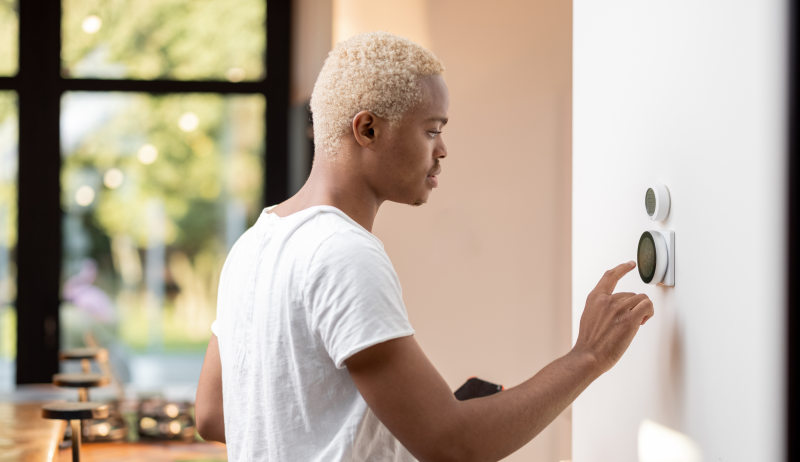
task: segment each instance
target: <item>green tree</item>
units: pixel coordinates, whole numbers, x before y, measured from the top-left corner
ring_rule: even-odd
[[[16,0],[0,0],[0,76],[12,76],[16,74],[18,69],[18,35],[19,27]]]
[[[165,228],[164,243],[167,248],[166,279],[173,292],[164,305],[166,315],[183,321],[171,323],[165,320],[165,342],[178,346],[208,340],[207,326],[213,318],[219,273],[227,251],[225,229],[227,207],[239,206],[245,211],[246,226],[252,224],[260,212],[263,187],[263,151],[265,102],[261,96],[225,96],[213,94],[160,95],[106,93],[110,106],[117,108],[113,116],[84,136],[71,152],[65,152],[62,170],[62,203],[69,216],[81,217],[82,232],[91,239],[89,254],[72,257],[92,257],[100,266],[100,277],[97,283],[119,303],[129,302],[127,311],[121,306],[120,317],[140,321],[124,325],[123,337],[141,347],[147,325],[140,308],[146,305],[141,269],[137,278],[125,281],[121,251],[113,249],[115,240],[125,236],[136,250],[129,253],[139,268],[154,225],[148,218],[148,208],[154,201],[163,206]],[[79,204],[79,190],[88,187],[95,192],[90,204]],[[108,183],[108,175],[113,169],[122,180],[119,184]],[[196,121],[196,125],[180,126],[186,117]],[[141,157],[142,149],[149,149],[155,158]],[[84,93],[68,94],[67,98],[81,97]],[[139,295],[131,299],[131,290]]]
[[[17,158],[17,120],[16,93],[9,91],[0,91],[0,359],[13,359],[16,355],[16,312],[14,308],[16,293],[16,265],[12,258],[17,240]]]
[[[62,204],[67,217],[66,276],[73,274],[79,261],[89,256],[99,263],[97,285],[109,293],[119,312],[118,335],[131,346],[144,347],[152,322],[161,322],[166,347],[200,346],[209,337],[208,326],[214,315],[217,281],[230,239],[225,223],[230,224],[232,211],[242,211],[247,225],[253,224],[260,211],[263,186],[264,115],[266,102],[261,95],[176,94],[172,95],[68,93],[63,99],[62,110],[101,97],[103,118],[95,117],[87,133],[65,135],[79,140],[63,147]],[[261,0],[63,0],[62,74],[77,77],[197,80],[260,80],[264,74],[266,4]],[[154,203],[163,211],[167,298],[163,301],[162,320],[148,319],[146,286],[141,275],[154,226],[148,218]],[[83,321],[70,321],[75,308],[65,304],[62,319],[77,332],[88,327]],[[89,244],[71,251],[71,241]]]
[[[262,0],[63,0],[63,45],[62,56],[65,75],[74,74],[79,63],[93,53],[102,53],[107,62],[124,65],[124,74],[119,76],[140,79],[155,79],[160,78],[186,80],[193,79],[224,80],[231,77],[235,80],[260,80],[264,74],[266,4]],[[84,21],[91,16],[96,16],[100,21],[100,27],[96,32],[88,33],[83,29]],[[241,70],[230,73],[231,69]]]

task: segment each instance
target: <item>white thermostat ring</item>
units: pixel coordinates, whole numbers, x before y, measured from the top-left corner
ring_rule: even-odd
[[[666,286],[675,286],[675,235],[673,231],[666,231],[648,230],[641,235],[637,249],[637,268],[642,281],[648,284],[660,284]]]
[[[670,209],[670,195],[669,191],[665,185],[658,183],[654,183],[646,190],[645,199],[645,211],[652,221],[663,221],[667,216]]]

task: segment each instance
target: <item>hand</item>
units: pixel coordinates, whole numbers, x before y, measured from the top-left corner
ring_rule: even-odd
[[[602,374],[612,368],[622,356],[629,346],[641,325],[654,315],[654,306],[646,294],[621,293],[612,294],[620,278],[636,267],[632,260],[606,272],[595,288],[589,295],[581,318],[579,334],[573,352],[592,355],[596,360]]]

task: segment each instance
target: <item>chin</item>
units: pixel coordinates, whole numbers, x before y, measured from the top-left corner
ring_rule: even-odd
[[[409,205],[416,207],[420,206],[426,203],[429,197],[429,192],[423,195],[417,199],[413,201],[410,202]]]
[[[424,188],[414,188],[417,190],[407,190],[405,194],[401,197],[398,197],[394,199],[388,199],[396,203],[405,204],[413,207],[417,207],[427,203],[431,193],[431,190],[423,187]]]

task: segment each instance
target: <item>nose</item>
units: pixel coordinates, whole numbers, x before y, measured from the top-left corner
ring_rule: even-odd
[[[442,158],[440,159],[446,158],[448,154],[446,146],[440,135],[438,138],[439,142],[438,142],[436,147],[434,150],[434,158]]]

